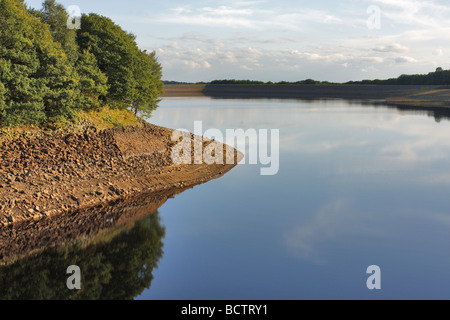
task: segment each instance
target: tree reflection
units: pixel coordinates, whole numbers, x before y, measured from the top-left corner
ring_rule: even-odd
[[[139,221],[124,225],[105,234],[86,245],[80,242],[70,246],[61,246],[44,250],[37,254],[18,261],[10,265],[0,267],[0,299],[7,300],[70,300],[74,299],[93,300],[101,299],[118,300],[132,299],[140,294],[144,290],[149,288],[153,279],[153,272],[163,254],[163,240],[165,236],[165,228],[161,225],[159,213],[155,212]],[[69,290],[65,284],[70,274],[66,273],[67,267],[71,265],[78,265],[81,270],[81,290]]]
[[[421,107],[417,106],[411,106],[396,104],[388,104],[388,107],[397,109],[401,112],[412,114],[422,114],[434,118],[435,122],[439,123],[443,120],[450,120],[450,110],[447,106],[439,107],[425,106]]]

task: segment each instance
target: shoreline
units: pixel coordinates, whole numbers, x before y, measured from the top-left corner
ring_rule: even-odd
[[[147,123],[141,125],[125,128],[105,129],[100,131],[88,130],[79,133],[59,134],[48,134],[32,137],[25,137],[1,141],[0,170],[0,229],[14,227],[26,222],[52,218],[90,208],[113,201],[126,200],[144,193],[153,193],[171,190],[191,188],[222,176],[236,166],[239,153],[233,149],[236,164],[212,165],[173,165],[171,158],[172,148],[177,144],[171,140],[172,129],[157,126]],[[202,146],[206,147],[211,141],[205,140]]]

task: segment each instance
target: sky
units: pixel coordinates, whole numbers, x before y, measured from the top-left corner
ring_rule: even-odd
[[[97,0],[59,0],[66,7],[77,6],[82,13],[95,13],[109,17],[125,30],[136,35],[139,48],[157,52],[158,61],[163,65],[163,80],[190,82],[212,81],[218,79],[235,79],[269,81],[297,81],[307,79],[322,81],[342,82],[367,79],[386,79],[405,74],[423,74],[433,71],[438,67],[450,70],[450,2],[446,0],[316,0],[235,0],[221,1],[197,0],[193,1]],[[42,0],[25,0],[29,6],[40,9]]]

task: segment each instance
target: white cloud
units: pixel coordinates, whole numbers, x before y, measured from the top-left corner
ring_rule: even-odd
[[[297,6],[284,6],[266,1],[241,1],[193,3],[160,13],[147,20],[181,32],[177,34],[156,37],[161,54],[160,58],[167,74],[182,81],[206,81],[217,78],[226,77],[266,80],[298,80],[309,78],[320,80],[341,81],[395,77],[405,73],[427,73],[439,66],[450,69],[450,63],[444,53],[450,49],[447,39],[450,32],[450,8],[438,1],[366,0],[367,6],[374,4],[380,7],[382,17],[381,30],[368,30],[365,22],[368,17],[365,6],[354,6],[356,0],[347,0],[342,6],[332,5],[328,8],[313,5]],[[209,64],[208,73],[193,73],[205,65],[204,60]],[[187,66],[180,61],[192,61]],[[197,52],[192,48],[200,48],[203,52]],[[178,72],[180,77],[174,76]]]
[[[257,5],[263,2],[237,2],[226,5],[199,7],[192,9],[189,7],[179,7],[169,10],[169,14],[160,15],[156,18],[158,22],[177,24],[184,24],[194,26],[222,27],[233,28],[245,28],[259,30],[283,30],[296,31],[311,27],[311,23],[322,24],[342,24],[347,22],[338,16],[332,13],[326,11],[306,8],[291,8],[282,10],[264,9]]]
[[[191,9],[185,7],[181,7],[170,10],[170,14],[165,14],[157,17],[157,21],[160,22],[174,24],[183,24],[197,26],[217,27],[240,28],[259,29],[263,21],[254,17],[257,13],[261,14],[261,12],[257,10],[249,8],[234,8],[230,6],[220,6],[216,7],[202,7]]]
[[[409,50],[409,48],[400,44],[396,43],[394,43],[390,44],[380,45],[372,49],[373,51],[378,52],[389,53],[387,52],[401,53],[408,52]]]
[[[435,1],[423,0],[420,1],[416,0],[372,0],[376,3],[380,4],[383,17],[388,19],[396,24],[406,24],[415,27],[427,27],[438,28],[444,26],[449,26],[448,21],[440,19],[444,17],[448,17],[450,10],[450,6],[440,4]]]
[[[395,62],[399,64],[408,63],[413,63],[417,62],[417,60],[411,57],[405,56],[399,56],[394,59]]]
[[[254,11],[251,9],[237,9],[227,6],[220,6],[215,8],[211,7],[204,7],[199,10],[205,13],[205,15],[216,16],[235,16],[233,15],[241,16],[249,16],[253,15]]]

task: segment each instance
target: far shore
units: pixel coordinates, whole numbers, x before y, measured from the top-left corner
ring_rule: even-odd
[[[400,105],[412,107],[450,107],[450,90],[448,87],[433,85],[292,85],[264,84],[260,85],[220,84],[216,85],[204,84],[182,84],[178,85],[166,85],[164,97],[182,97],[205,96],[216,98],[258,98],[281,99],[302,99],[306,100],[329,99],[364,100],[378,100],[393,105]]]
[[[205,85],[199,85],[195,84],[189,85],[190,84],[184,85],[165,85],[165,92],[163,96],[161,97],[181,97],[200,96],[204,96],[203,91],[205,89]]]

